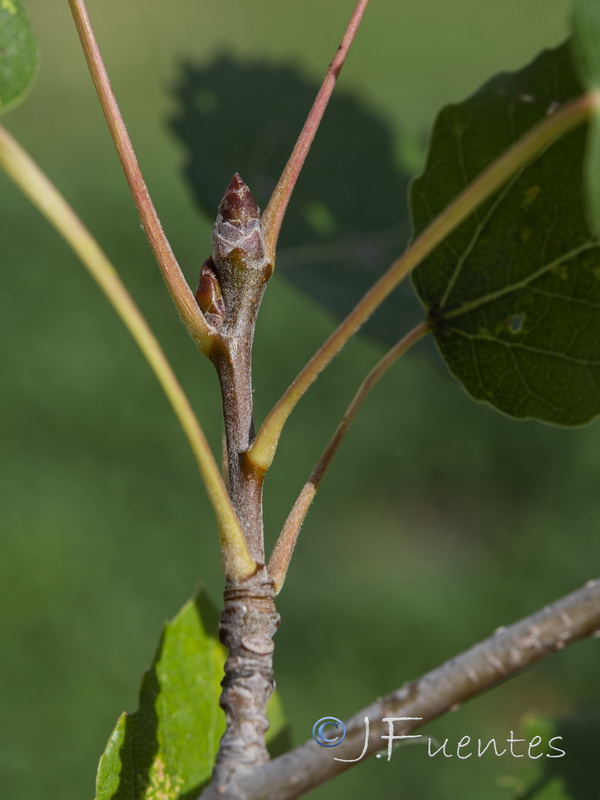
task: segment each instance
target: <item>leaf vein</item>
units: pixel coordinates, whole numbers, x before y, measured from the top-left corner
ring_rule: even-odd
[[[448,282],[440,303],[440,308],[444,308],[450,294],[458,279],[467,259],[475,247],[490,218],[495,214],[499,206],[513,186],[515,182],[521,175],[523,170],[519,170],[506,185],[497,195],[482,220],[477,217],[477,225],[469,243],[463,252]]]
[[[460,306],[449,311],[444,315],[446,319],[453,319],[478,308],[511,293],[521,289],[530,288],[530,284],[542,277],[550,271],[562,265],[575,258],[582,253],[595,248],[600,248],[600,243],[589,240],[583,244],[578,246],[567,253],[562,255],[553,261],[545,265],[521,280],[490,293],[484,296],[471,301],[467,301]]]
[[[568,362],[580,366],[587,368],[592,367],[600,367],[600,360],[592,359],[584,359],[569,355],[565,353],[560,353],[519,342],[507,341],[499,337],[488,334],[473,334],[458,328],[450,328],[452,332],[471,340],[478,341],[486,341],[500,344],[509,349],[512,355],[515,350],[522,350]]]

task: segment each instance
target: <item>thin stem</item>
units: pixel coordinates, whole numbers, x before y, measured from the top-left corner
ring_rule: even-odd
[[[93,237],[63,197],[30,157],[4,128],[0,125],[0,164],[17,185],[69,244],[100,287],[144,354],[169,400],[193,451],[219,524],[224,572],[237,580],[254,573],[257,565],[250,556],[240,525],[205,437],[185,394],[153,333],[109,261]]]
[[[377,363],[364,380],[349,406],[343,418],[298,497],[286,521],[269,560],[268,571],[274,582],[276,593],[280,591],[283,584],[299,532],[322,479],[357,413],[369,393],[397,359],[404,354],[430,331],[429,323],[425,320],[408,333]]]
[[[310,148],[348,53],[361,21],[369,0],[358,0],[340,45],[328,69],[327,73],[291,155],[277,184],[262,217],[267,257],[274,264],[277,241],[287,206],[298,177]]]
[[[114,143],[149,243],[159,265],[171,296],[187,329],[201,351],[207,356],[210,351],[214,332],[204,317],[184,276],[164,232],[145,183],[129,136],[118,106],[89,18],[84,0],[69,0],[70,5],[87,63]]]
[[[366,743],[365,758],[387,749],[388,742],[382,737],[389,733],[389,725],[382,720],[394,717],[393,732],[397,736],[409,734],[417,728],[451,710],[502,681],[514,676],[535,663],[585,637],[597,635],[600,630],[600,580],[594,580],[551,605],[505,628],[500,628],[490,637],[394,692],[358,712],[345,722],[346,739],[332,754],[331,748],[320,747],[311,739],[244,777],[244,800],[294,800],[364,760],[358,760],[365,743],[365,716],[370,720],[370,735]],[[210,788],[201,795],[202,800],[227,800],[240,796],[233,793],[214,794]],[[337,758],[355,760],[345,763]]]
[[[302,370],[269,414],[259,431],[249,455],[256,467],[266,471],[272,463],[281,433],[287,419],[300,398],[332,359],[401,281],[419,264],[459,225],[483,202],[502,186],[509,178],[526,165],[557,138],[586,119],[594,109],[600,107],[600,93],[590,93],[572,101],[536,125],[476,178],[420,235],[406,251],[371,288]]]

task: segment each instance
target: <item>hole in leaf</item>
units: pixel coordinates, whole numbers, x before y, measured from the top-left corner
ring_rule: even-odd
[[[515,315],[509,320],[508,327],[512,334],[516,334],[521,332],[523,328],[524,323],[526,316],[523,312]]]

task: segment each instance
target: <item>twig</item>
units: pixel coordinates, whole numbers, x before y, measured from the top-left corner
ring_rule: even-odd
[[[30,157],[4,128],[0,125],[0,165],[69,244],[100,287],[142,351],[163,389],[184,431],[198,464],[219,524],[225,574],[239,580],[256,571],[256,564],[250,555],[239,523],[207,441],[184,392],[152,331],[111,264],[93,237],[63,197]]]
[[[281,433],[287,419],[301,397],[332,359],[401,281],[419,264],[462,222],[513,175],[526,165],[558,137],[585,120],[600,104],[600,93],[590,93],[572,101],[534,127],[486,169],[442,212],[431,223],[406,251],[370,289],[301,371],[269,414],[258,433],[249,457],[258,468],[266,472],[273,460]]]
[[[370,720],[370,733],[364,758],[388,748],[382,736],[389,728],[381,723],[385,718],[417,718],[393,725],[395,735],[406,735],[422,725],[434,719],[559,650],[600,630],[600,580],[596,579],[558,601],[506,628],[500,628],[492,636],[393,693],[358,712],[345,722],[347,739],[337,748],[322,747],[310,740],[245,776],[243,790],[238,794],[223,794],[219,800],[241,799],[246,800],[294,800],[353,766],[334,758],[357,759],[365,744],[365,716]],[[212,800],[213,796],[210,789],[200,797],[204,800]]]
[[[329,67],[324,80],[290,157],[276,186],[262,217],[267,257],[274,264],[277,241],[287,206],[298,177],[310,148],[348,53],[361,21],[369,0],[358,0],[340,45]]]
[[[405,336],[377,363],[364,380],[349,406],[343,418],[302,490],[286,521],[269,560],[268,571],[274,582],[276,591],[281,590],[300,529],[316,494],[319,485],[358,411],[369,393],[392,365],[401,356],[429,332],[429,322],[425,321],[418,325]]]
[[[227,580],[218,633],[229,654],[225,666],[220,705],[225,712],[226,730],[220,742],[213,777],[218,786],[228,786],[243,773],[270,759],[264,739],[268,724],[266,713],[267,703],[274,689],[273,670],[273,637],[280,622],[274,603],[274,587],[265,567],[262,504],[262,475],[246,461],[246,453],[254,438],[252,375],[252,348],[256,319],[272,266],[266,257],[259,209],[249,189],[239,175],[235,173],[222,198],[213,232],[213,253],[204,266],[196,297],[215,326],[216,334],[210,357],[216,368],[222,395],[229,497],[242,527],[250,555],[257,563],[256,573],[244,581]]]
[[[83,0],[69,0],[70,5],[87,63],[112,137],[143,226],[150,245],[162,272],[169,291],[187,329],[201,351],[207,356],[210,351],[214,332],[204,317],[182,272],[164,232],[145,183],[129,136],[112,89],[108,75]]]

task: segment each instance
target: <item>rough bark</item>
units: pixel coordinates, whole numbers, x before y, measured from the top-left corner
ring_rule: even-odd
[[[279,616],[275,610],[273,584],[263,567],[256,575],[242,584],[228,585],[225,591],[225,603],[221,618],[220,638],[229,651],[220,703],[225,712],[227,727],[221,742],[213,779],[218,793],[235,782],[243,782],[245,773],[269,760],[265,744],[265,736],[268,726],[265,712],[267,703],[274,689],[272,657],[274,647],[272,638],[279,624]]]

